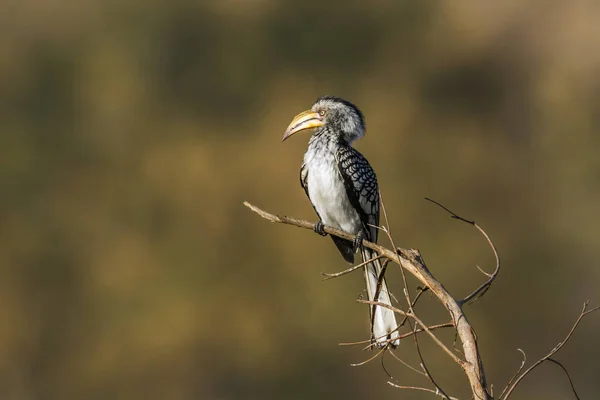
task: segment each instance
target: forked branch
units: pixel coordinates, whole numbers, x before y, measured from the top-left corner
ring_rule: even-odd
[[[426,198],[430,201],[447,211],[451,217],[472,225],[487,239],[496,259],[496,268],[492,274],[479,270],[489,278],[473,292],[461,300],[454,299],[441,283],[435,279],[428,269],[418,250],[395,248],[388,228],[382,228],[388,235],[396,252],[385,247],[363,240],[362,245],[377,252],[376,258],[383,258],[387,262],[395,262],[418,279],[424,286],[412,301],[409,295],[404,274],[405,294],[408,305],[407,312],[380,302],[358,300],[360,302],[388,308],[405,317],[400,326],[408,321],[412,331],[402,335],[401,337],[413,336],[416,341],[417,333],[424,332],[462,368],[469,381],[474,399],[481,400],[492,400],[492,395],[488,392],[486,380],[475,334],[462,309],[463,305],[476,300],[487,291],[499,273],[500,263],[498,253],[492,240],[475,222],[461,217],[436,201]],[[523,355],[523,361],[498,398],[500,400],[505,400],[510,397],[519,383],[537,367],[547,360],[561,367],[567,376],[575,397],[579,399],[567,370],[561,363],[552,358],[569,340],[585,316],[600,309],[600,307],[588,309],[589,302],[585,302],[579,316],[564,339],[560,342],[546,355],[522,372],[526,361],[525,353],[519,349]],[[431,290],[450,314],[453,320],[449,323],[427,326],[415,313],[413,307],[420,296],[426,290]],[[464,359],[459,357],[447,348],[434,334],[432,330],[454,326],[462,344]],[[290,217],[274,215],[244,201],[244,205],[268,221],[286,224],[312,230],[315,223]],[[387,382],[394,387],[431,392],[448,399],[455,399],[445,394],[428,374],[421,357],[422,366],[432,382],[436,390],[411,386],[398,385],[392,382]],[[326,225],[323,230],[330,235],[349,240],[354,240],[354,236]],[[367,261],[342,272],[331,274],[324,274],[326,279],[343,275],[361,267],[372,260]],[[415,322],[414,329],[411,320]]]
[[[566,374],[574,394],[578,400],[579,398],[576,392],[572,381],[567,371],[563,365],[557,361],[551,358],[556,353],[567,343],[580,323],[583,318],[587,315],[600,309],[600,307],[596,307],[588,310],[589,301],[586,301],[583,306],[582,310],[580,314],[565,338],[560,342],[546,355],[537,361],[520,375],[513,381],[512,379],[500,395],[499,400],[507,400],[521,380],[524,378],[537,367],[546,361],[550,361],[559,365]],[[518,375],[524,364],[524,361],[520,368],[515,376]]]
[[[452,321],[463,346],[464,360],[453,355],[453,359],[461,366],[469,381],[474,398],[480,400],[491,400],[492,398],[488,391],[484,372],[474,331],[462,309],[462,302],[456,300],[444,287],[440,282],[435,279],[428,269],[418,250],[397,248],[395,252],[382,246],[363,240],[362,245],[375,251],[380,255],[398,264],[414,276],[425,286],[434,293],[452,317]],[[314,223],[289,217],[275,215],[265,211],[247,202],[243,204],[268,221],[291,225],[311,230],[313,229]],[[349,240],[353,240],[355,236],[331,227],[325,226],[324,231],[330,235]],[[435,336],[423,323],[416,322],[428,333]],[[414,318],[414,313],[409,317]]]

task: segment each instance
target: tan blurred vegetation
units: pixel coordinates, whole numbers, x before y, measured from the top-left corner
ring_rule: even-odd
[[[397,244],[422,250],[433,273],[456,295],[464,295],[483,279],[474,266],[490,269],[494,260],[478,234],[422,200],[428,195],[483,226],[497,242],[504,268],[490,292],[467,312],[478,334],[489,380],[498,393],[521,360],[517,346],[535,360],[565,335],[585,299],[600,303],[600,218],[600,7],[597,1],[401,2],[381,0],[370,2],[240,0],[188,2],[178,1],[26,1],[5,1],[0,18],[0,395],[4,399],[178,399],[433,398],[390,388],[378,361],[356,369],[347,364],[369,357],[357,348],[338,347],[336,343],[368,338],[367,307],[353,302],[363,287],[359,274],[321,283],[320,271],[338,271],[346,266],[330,241],[291,227],[268,225],[241,206],[244,199],[274,212],[315,220],[297,178],[308,134],[281,145],[280,138],[290,119],[321,95],[334,94],[355,102],[367,116],[368,136],[357,144],[378,173]],[[558,357],[569,368],[582,399],[600,392],[600,322],[595,315],[587,320]],[[568,383],[554,365],[540,367],[517,391],[515,399],[571,399]],[[447,391],[465,398],[467,384],[445,355],[424,343],[424,354],[437,381]],[[425,383],[389,357],[385,363],[402,384]],[[431,312],[429,323],[446,322],[442,313]],[[388,278],[399,287],[398,271],[391,270]],[[408,345],[397,352],[412,361]],[[424,297],[423,307],[435,306],[435,299]]]

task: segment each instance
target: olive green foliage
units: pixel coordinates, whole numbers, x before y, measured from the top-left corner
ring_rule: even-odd
[[[378,360],[359,368],[348,366],[373,354],[336,343],[368,339],[368,307],[354,303],[362,288],[360,272],[322,283],[320,273],[347,268],[331,241],[293,227],[268,224],[241,206],[246,199],[270,211],[315,220],[314,214],[299,184],[298,171],[309,134],[300,134],[281,145],[281,135],[293,116],[326,93],[356,102],[366,116],[367,136],[356,144],[377,171],[396,244],[420,249],[432,271],[453,294],[465,296],[485,278],[475,268],[493,269],[493,258],[483,239],[469,225],[458,223],[422,198],[430,196],[465,217],[475,219],[496,241],[504,267],[492,289],[466,312],[477,331],[488,378],[497,394],[521,361],[517,348],[525,349],[531,361],[551,349],[567,332],[585,300],[599,304],[600,265],[600,96],[600,11],[594,1],[548,2],[313,1],[275,0],[48,2],[9,0],[0,16],[0,397],[6,399],[182,399],[431,398],[435,396],[391,388]],[[600,390],[600,321],[591,315],[557,357],[568,367],[582,398],[593,398]],[[565,399],[570,397],[569,385],[559,369],[551,364],[540,368],[517,389],[515,398]],[[423,337],[423,352],[432,374],[448,393],[469,399],[467,382],[449,358]],[[403,384],[427,385],[427,381],[386,355],[387,369]],[[430,324],[449,320],[434,297],[425,295],[417,309]],[[396,352],[410,363],[419,364],[408,339]],[[401,298],[400,271],[388,270],[390,288]],[[451,345],[451,330],[439,335]]]

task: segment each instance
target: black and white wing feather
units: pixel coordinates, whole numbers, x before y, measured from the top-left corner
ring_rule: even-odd
[[[379,215],[379,195],[377,179],[376,175],[369,163],[356,149],[348,146],[341,146],[336,153],[336,159],[338,163],[338,169],[342,177],[348,197],[355,210],[359,213],[363,226],[366,240],[376,243],[378,237]]]

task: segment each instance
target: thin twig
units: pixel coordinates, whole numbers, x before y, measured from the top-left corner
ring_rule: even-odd
[[[414,315],[409,312],[404,311],[398,308],[382,302],[362,299],[358,298],[360,299],[355,300],[360,303],[379,306],[389,309],[401,315],[405,316],[414,317],[412,316]]]
[[[439,324],[428,326],[431,331],[443,328],[453,327],[454,325],[451,321],[446,323]],[[371,342],[371,339],[352,342],[343,342],[337,344],[343,346],[350,346],[354,345],[367,344]],[[400,340],[411,336],[416,333],[421,333],[426,331],[420,328],[419,328],[414,332],[408,332],[400,335]],[[409,317],[404,317],[407,318]]]
[[[384,352],[381,358],[381,366],[385,373],[388,377],[388,378],[393,379],[392,375],[390,374],[385,365],[385,356],[387,352]]]
[[[411,307],[411,308],[414,313],[414,307],[416,304],[421,295],[429,289],[427,288],[421,288],[420,286],[419,290],[416,295],[412,302]],[[409,317],[405,316],[399,325],[399,327],[403,326],[406,322],[408,318]]]
[[[563,347],[571,337],[574,332],[583,318],[587,315],[600,309],[600,307],[596,307],[590,310],[586,310],[589,304],[589,301],[586,301],[583,306],[582,310],[579,316],[563,341],[559,342],[549,353],[540,359],[536,362],[524,372],[505,390],[506,392],[505,396],[500,398],[502,400],[507,400],[521,380],[525,377],[532,371],[541,364],[549,359]]]
[[[428,330],[432,331],[443,328],[454,327],[454,325],[452,322],[450,322],[439,324],[428,326]],[[400,336],[401,339],[411,336],[415,334],[425,332],[425,330],[420,328],[417,328],[413,333],[413,331],[405,333],[401,335]]]
[[[494,272],[490,274],[484,271],[478,266],[477,267],[482,273],[488,277],[488,280],[481,285],[473,292],[458,303],[462,305],[471,301],[475,301],[486,293],[497,276],[500,270],[500,258],[494,243],[487,233],[472,220],[465,219],[452,211],[440,203],[432,199],[426,197],[425,200],[429,201],[443,209],[450,214],[451,218],[459,220],[469,224],[475,227],[486,239],[492,250],[496,260],[496,266]]]
[[[522,349],[518,348],[517,350],[522,354],[523,358],[520,366],[518,369],[511,378],[501,393],[498,399],[502,399],[506,391],[517,377],[519,374],[523,369],[526,363],[527,359],[526,354]]]
[[[421,375],[427,376],[426,375],[423,371],[421,371],[407,363],[394,353],[394,351],[390,349],[389,352],[393,357],[408,368]],[[391,375],[390,378],[393,378]]]
[[[382,352],[386,350],[385,346],[384,348],[382,348],[374,355],[366,360],[359,363],[354,363],[350,364],[352,367],[361,366],[373,360],[379,356]]]
[[[335,273],[328,273],[322,272],[321,274],[326,277],[322,280],[326,280],[339,277],[345,275],[354,271],[374,261],[383,257],[382,255],[378,255],[378,256],[372,258],[359,264],[349,268],[343,271]]]
[[[494,271],[491,275],[483,271],[478,266],[478,268],[484,275],[488,276],[488,280],[481,285],[474,291],[469,295],[459,302],[462,304],[466,304],[471,301],[475,301],[485,294],[490,287],[500,271],[500,259],[495,244],[485,231],[478,225],[474,223],[474,227],[485,237],[493,252],[496,260],[496,266]]]
[[[580,400],[580,398],[577,393],[574,386],[573,382],[566,368],[561,363],[556,360],[552,359],[554,358],[549,358],[546,360],[556,364],[562,369],[567,376],[568,379],[572,390],[574,395],[577,399],[578,400]]]
[[[431,389],[422,387],[399,385],[390,381],[386,382],[392,386],[397,388],[404,389],[408,389],[422,391],[428,392],[439,396],[441,395],[438,391]],[[445,397],[451,400],[458,400],[458,399],[454,397],[449,397],[447,396]]]

